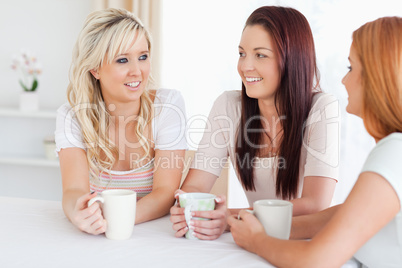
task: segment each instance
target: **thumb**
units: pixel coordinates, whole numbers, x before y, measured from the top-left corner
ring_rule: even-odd
[[[81,208],[82,209],[86,208],[87,206],[88,208],[88,201],[93,198],[97,196],[97,194],[96,192],[93,192],[85,194],[84,195],[80,197],[77,201],[77,206]]]
[[[217,195],[215,199],[216,203],[221,204],[226,204],[226,196],[224,195]]]
[[[179,200],[178,199],[180,194],[182,194],[187,193],[179,189],[177,189],[174,194],[175,199]]]

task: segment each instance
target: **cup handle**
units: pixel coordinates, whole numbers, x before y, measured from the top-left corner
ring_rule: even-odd
[[[99,201],[102,203],[104,203],[104,199],[102,197],[98,196],[97,196],[93,198],[88,201],[88,207],[92,205],[94,202]]]
[[[185,218],[187,226],[189,226],[191,218],[192,218],[191,214],[191,210],[192,204],[188,204],[185,208],[184,212],[185,216]]]
[[[255,215],[253,210],[250,210],[246,209],[247,212],[252,214]],[[239,213],[237,219],[240,220],[241,220],[240,214]]]

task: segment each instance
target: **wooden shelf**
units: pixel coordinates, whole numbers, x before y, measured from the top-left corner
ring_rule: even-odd
[[[56,119],[56,110],[42,110],[31,112],[29,112],[21,111],[15,108],[0,108],[0,116],[14,117],[29,118],[41,118]]]
[[[59,161],[57,160],[50,160],[45,158],[35,157],[6,157],[0,156],[0,164],[24,165],[27,166],[48,167],[59,167]]]

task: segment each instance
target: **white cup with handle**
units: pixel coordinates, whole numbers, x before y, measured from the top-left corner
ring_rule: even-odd
[[[263,200],[258,200],[253,203],[253,211],[246,210],[256,216],[257,218],[264,227],[266,233],[270,236],[284,240],[288,240],[290,236],[292,222],[293,210],[293,205],[291,202],[284,200],[267,199]]]
[[[92,205],[94,202],[98,201],[102,203],[101,207],[103,215],[107,223],[106,238],[114,240],[122,240],[129,239],[132,234],[135,222],[136,206],[136,192],[131,190],[119,189],[114,189],[112,190],[105,190],[97,196],[93,198],[88,201],[88,206]]]

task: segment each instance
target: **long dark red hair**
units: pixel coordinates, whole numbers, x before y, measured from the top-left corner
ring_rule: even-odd
[[[285,162],[277,168],[276,195],[284,199],[291,199],[296,196],[299,184],[299,175],[300,159],[303,137],[303,127],[312,105],[313,90],[319,90],[319,78],[316,60],[313,36],[307,19],[298,11],[292,8],[272,6],[264,6],[254,11],[247,20],[245,27],[256,25],[262,26],[272,36],[277,53],[281,78],[279,86],[275,94],[275,105],[279,116],[285,119],[280,121],[283,129],[281,142],[277,156]],[[255,190],[253,166],[252,162],[259,152],[254,144],[262,144],[262,132],[249,133],[245,128],[246,125],[249,129],[262,129],[263,127],[260,120],[249,120],[260,115],[258,100],[247,96],[244,84],[242,84],[242,115],[237,135],[236,148],[236,167],[245,190]],[[243,136],[247,132],[248,140]],[[245,165],[244,159],[249,163]]]

